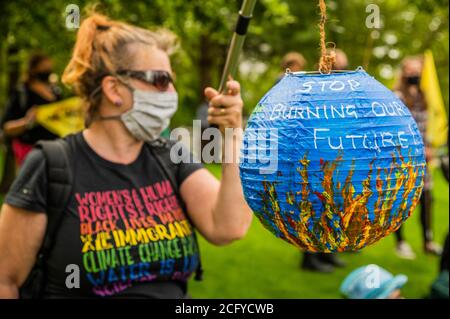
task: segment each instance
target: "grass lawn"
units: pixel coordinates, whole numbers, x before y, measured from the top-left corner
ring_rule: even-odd
[[[348,264],[346,268],[337,270],[331,274],[320,274],[299,270],[300,254],[295,247],[279,239],[263,228],[256,217],[248,234],[244,239],[225,247],[214,247],[201,238],[201,249],[203,265],[205,272],[203,282],[190,281],[190,288],[193,298],[340,298],[339,289],[340,283],[349,272],[355,268],[372,263],[378,264],[395,274],[402,273],[407,275],[409,280],[402,291],[405,298],[422,298],[429,290],[430,285],[436,276],[438,271],[439,258],[423,254],[419,211],[416,211],[405,224],[404,233],[417,255],[417,259],[412,261],[400,259],[394,254],[395,241],[393,234],[358,253],[344,253],[340,255]],[[442,244],[448,231],[449,219],[448,184],[439,170],[434,170],[434,193],[435,199],[433,224],[436,240]],[[208,166],[216,176],[220,176],[220,166]]]

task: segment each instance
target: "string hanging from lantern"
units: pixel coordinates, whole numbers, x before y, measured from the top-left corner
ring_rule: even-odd
[[[320,42],[321,56],[319,62],[319,72],[323,73],[330,74],[336,61],[335,44],[331,42],[326,43],[325,39],[326,37],[325,30],[325,26],[327,19],[327,11],[326,13],[327,8],[325,0],[319,0],[320,16],[319,30],[320,32]],[[327,50],[327,44],[331,44],[332,46],[331,50]]]

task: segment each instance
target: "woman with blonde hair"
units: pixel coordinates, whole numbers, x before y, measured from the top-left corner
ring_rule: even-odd
[[[87,103],[86,130],[64,138],[70,150],[73,181],[70,194],[50,252],[45,261],[45,286],[42,293],[44,298],[86,298],[101,297],[184,298],[187,293],[187,280],[199,264],[198,245],[194,235],[194,228],[211,243],[218,245],[227,244],[244,236],[251,222],[252,214],[244,199],[239,177],[237,161],[222,164],[222,181],[218,181],[204,168],[186,158],[179,163],[172,162],[168,152],[164,154],[166,163],[162,166],[154,152],[160,134],[168,125],[177,108],[177,93],[173,83],[169,56],[175,48],[176,40],[173,34],[165,30],[149,31],[94,13],[83,21],[78,32],[72,58],[66,68],[63,78]],[[5,200],[0,217],[0,298],[17,298],[34,264],[46,232],[50,197],[46,164],[42,150],[34,149],[29,155]],[[205,93],[210,105],[208,121],[220,128],[242,128],[242,102],[239,83],[229,80],[226,93],[220,94],[212,88],[206,88]],[[224,144],[223,152],[238,153],[242,132],[237,130],[233,143]],[[67,266],[79,269],[79,285],[67,278]]]

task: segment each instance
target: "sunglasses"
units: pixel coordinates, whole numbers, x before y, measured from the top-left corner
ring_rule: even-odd
[[[167,90],[167,89],[171,83],[174,83],[173,79],[170,73],[166,71],[158,70],[141,71],[129,70],[120,70],[116,72],[119,75],[125,76],[136,79],[155,86],[159,90]]]

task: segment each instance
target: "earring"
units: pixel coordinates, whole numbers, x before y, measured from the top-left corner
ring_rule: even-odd
[[[114,105],[119,107],[122,106],[122,101],[118,100],[117,99],[114,103]]]

